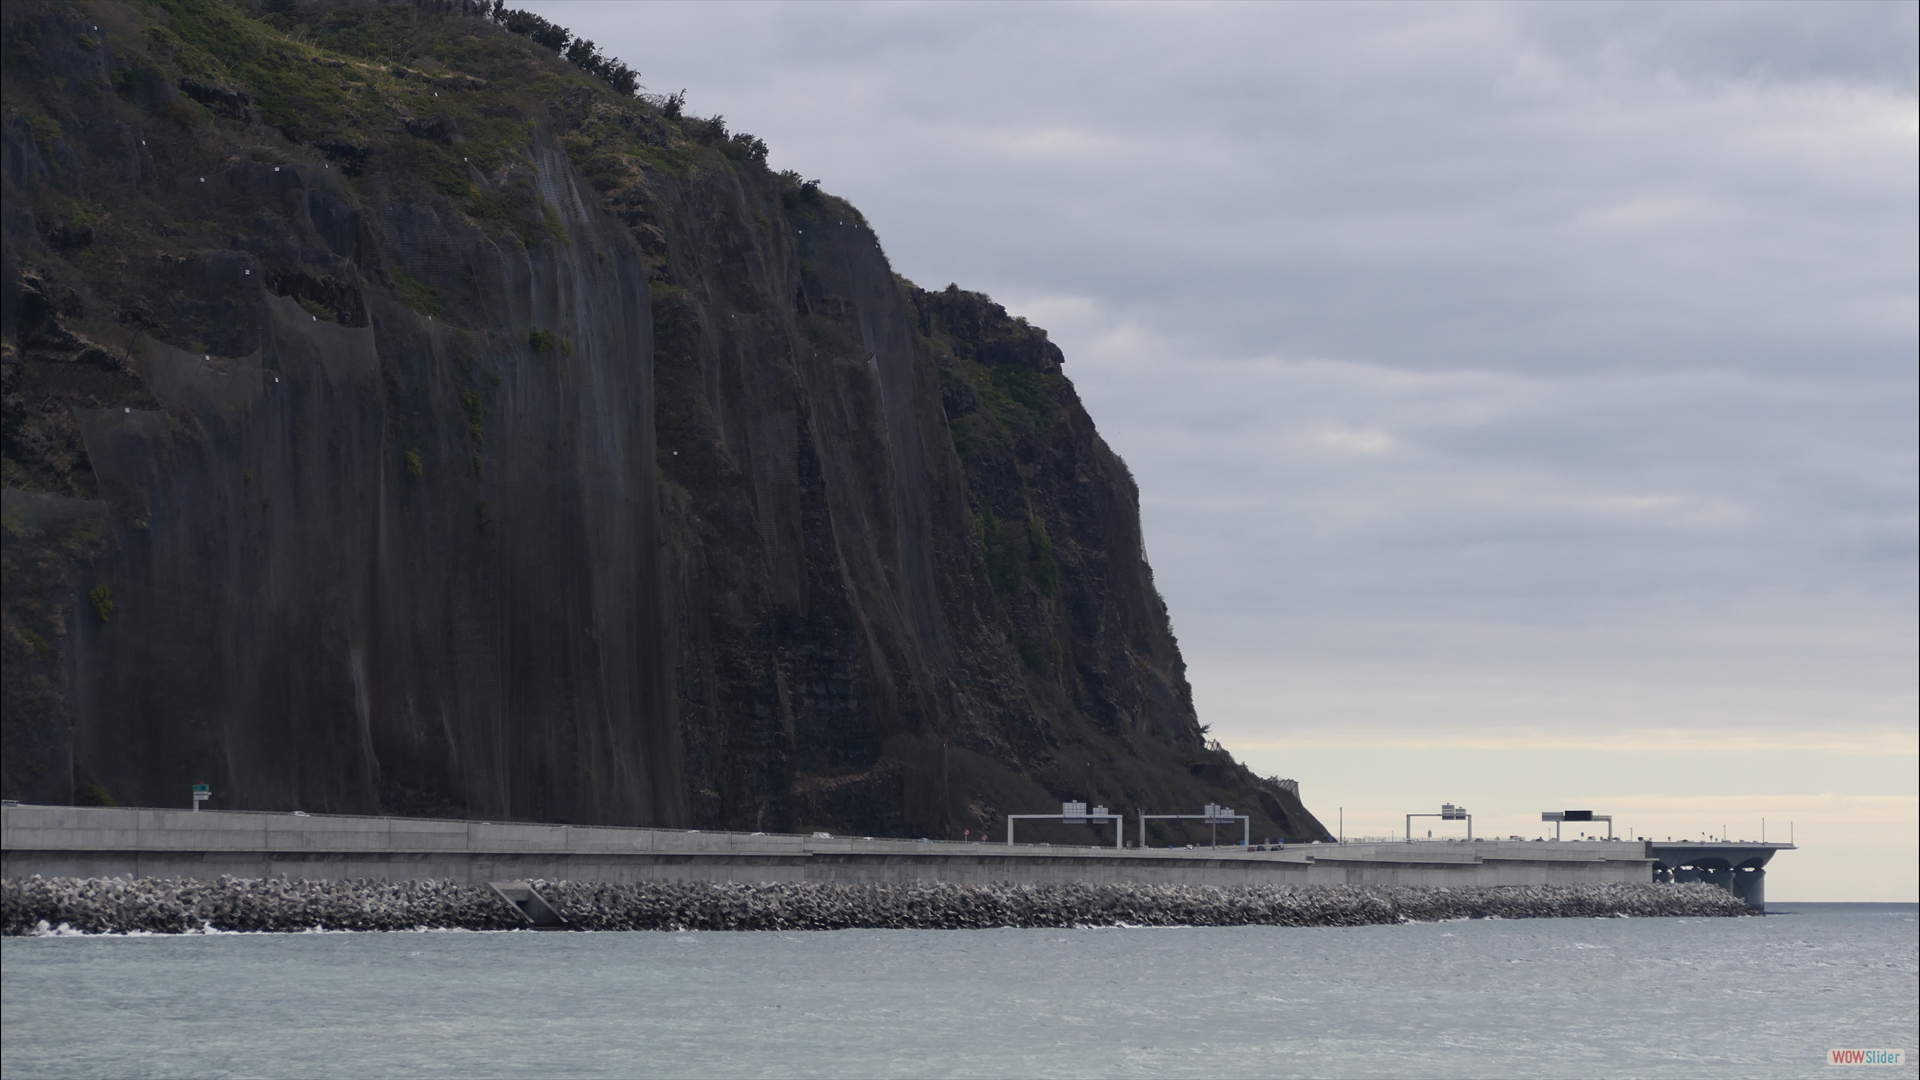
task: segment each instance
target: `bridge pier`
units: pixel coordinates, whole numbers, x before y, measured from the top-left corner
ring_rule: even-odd
[[[1794,845],[1745,842],[1647,842],[1648,856],[1654,859],[1653,880],[1657,883],[1705,882],[1724,889],[1743,900],[1752,910],[1765,912],[1765,865],[1777,851],[1793,849]]]

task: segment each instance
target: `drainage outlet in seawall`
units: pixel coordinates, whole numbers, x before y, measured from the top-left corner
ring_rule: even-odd
[[[490,886],[512,910],[519,914],[528,928],[539,930],[561,930],[569,928],[566,921],[528,881],[513,882],[489,882]]]

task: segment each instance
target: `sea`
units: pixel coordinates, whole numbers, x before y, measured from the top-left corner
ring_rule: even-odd
[[[0,1077],[937,1077],[1750,1077],[1915,1076],[1919,915],[1914,904],[1774,904],[1765,918],[1484,920],[1346,928],[1094,928],[1067,930],[748,932],[463,932],[41,936],[0,940]],[[1902,1065],[1855,1069],[1828,1065],[1829,1049],[1901,1049]]]

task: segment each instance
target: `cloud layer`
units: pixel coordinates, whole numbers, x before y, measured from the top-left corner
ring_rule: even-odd
[[[1656,742],[1739,735],[1759,745],[1836,745],[1913,754],[1915,743],[1917,145],[1914,3],[1722,5],[537,5],[636,66],[654,91],[688,90],[688,107],[766,138],[775,168],[794,168],[861,206],[907,277],[983,289],[1051,331],[1103,431],[1139,478],[1151,555],[1196,679],[1203,719],[1252,743],[1518,738],[1603,730]]]

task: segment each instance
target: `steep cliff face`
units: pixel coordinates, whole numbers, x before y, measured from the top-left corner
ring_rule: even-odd
[[[896,277],[858,211],[793,175],[769,172],[759,141],[608,88],[532,42],[450,5],[240,6],[184,0],[146,5],[9,4],[5,8],[5,786],[8,797],[172,805],[192,782],[212,783],[220,806],[953,836],[1069,796],[1129,809],[1248,806],[1260,835],[1323,835],[1290,790],[1254,777],[1202,738],[1168,619],[1144,559],[1132,478],[1096,433],[1044,332],[958,287],[928,293]]]

